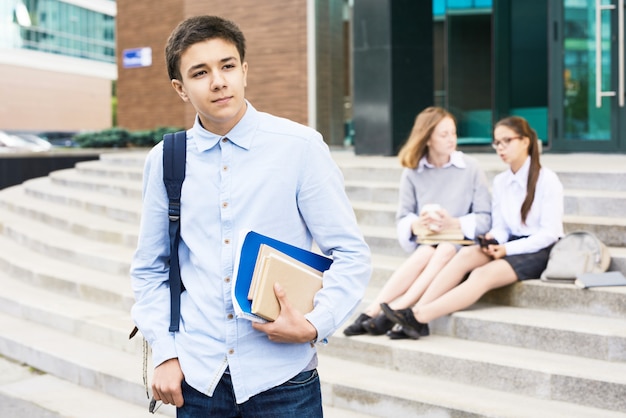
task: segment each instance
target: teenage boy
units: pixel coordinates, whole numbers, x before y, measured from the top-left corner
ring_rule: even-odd
[[[184,102],[191,103],[197,113],[193,127],[187,131],[186,175],[181,196],[181,239],[179,249],[180,271],[185,290],[182,294],[179,332],[169,332],[170,306],[168,279],[169,264],[168,201],[162,177],[163,146],[159,144],[150,151],[145,164],[142,219],[138,245],[131,268],[132,284],[136,300],[132,310],[132,318],[151,346],[155,367],[152,379],[153,396],[164,403],[177,405],[177,417],[219,416],[243,417],[322,417],[322,406],[315,343],[324,341],[350,316],[362,297],[371,273],[369,249],[360,232],[343,186],[343,178],[320,134],[312,129],[288,120],[257,111],[244,97],[248,70],[244,35],[234,23],[216,16],[197,16],[181,22],[169,37],[166,48],[167,67],[172,86]],[[291,307],[288,296],[278,285],[274,289],[282,309],[276,321],[262,324],[235,317],[230,293],[240,230],[252,230],[303,248],[310,248],[314,241],[323,253],[334,258],[330,269],[324,273],[322,289],[316,294],[313,311],[304,315]]]

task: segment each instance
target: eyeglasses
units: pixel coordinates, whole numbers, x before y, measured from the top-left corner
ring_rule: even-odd
[[[503,148],[505,148],[509,145],[511,141],[523,138],[522,136],[518,136],[516,137],[506,137],[502,138],[499,140],[494,140],[491,145],[495,149],[497,149],[501,144]]]

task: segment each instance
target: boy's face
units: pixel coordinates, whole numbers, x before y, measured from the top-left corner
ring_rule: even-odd
[[[243,116],[246,110],[244,95],[246,85],[247,63],[242,63],[237,49],[235,45],[220,38],[215,38],[191,45],[181,56],[180,63],[181,80],[172,79],[172,85],[183,101],[191,103],[198,114],[203,127],[210,132],[220,135],[226,135]]]

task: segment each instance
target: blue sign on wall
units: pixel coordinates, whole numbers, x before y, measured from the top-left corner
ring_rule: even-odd
[[[152,65],[152,51],[150,47],[145,47],[141,48],[125,49],[122,58],[123,64],[123,68],[128,68],[147,67]]]

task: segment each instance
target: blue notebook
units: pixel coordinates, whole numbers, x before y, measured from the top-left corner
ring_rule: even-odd
[[[252,301],[248,299],[249,291],[259,251],[262,244],[267,245],[304,263],[321,272],[326,271],[332,263],[332,259],[305,249],[300,248],[253,231],[247,231],[242,240],[235,264],[235,273],[233,279],[233,289],[232,294],[234,307],[237,317],[259,322],[265,322],[265,320],[251,312],[252,306]]]

